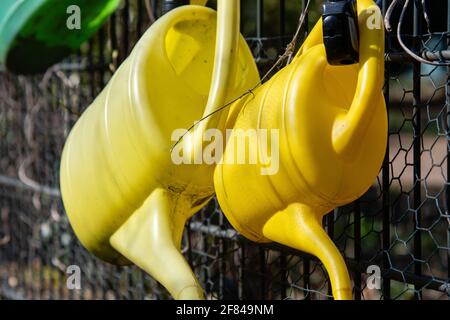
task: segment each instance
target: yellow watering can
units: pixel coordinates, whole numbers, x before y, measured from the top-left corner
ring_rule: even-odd
[[[213,195],[213,180],[214,166],[206,164],[177,165],[171,160],[172,132],[179,128],[188,128],[196,121],[243,94],[259,82],[259,75],[251,53],[245,41],[239,34],[239,0],[219,0],[218,5],[218,16],[214,10],[196,5],[182,6],[163,16],[144,34],[129,57],[120,67],[107,86],[82,116],[71,131],[62,154],[60,180],[64,205],[75,233],[86,248],[104,260],[118,264],[134,263],[152,275],[177,299],[203,299],[203,291],[180,251],[181,238],[186,220],[201,208]],[[214,128],[225,129],[227,111],[200,123],[194,130],[195,134]],[[202,143],[184,149],[192,151],[192,156],[203,147]],[[183,139],[181,143],[190,144],[193,140]],[[198,5],[207,2],[197,0]]]
[[[322,261],[330,277],[334,299],[352,299],[352,287],[345,263],[339,252],[322,227],[322,217],[334,208],[348,203],[360,197],[372,184],[378,173],[384,157],[387,138],[387,116],[382,90],[384,75],[384,33],[380,10],[372,0],[357,0],[357,7],[360,33],[359,54],[359,64],[344,66],[332,66],[328,63],[322,35],[322,20],[317,23],[292,63],[280,71],[270,80],[233,106],[239,113],[230,117],[227,126],[233,130],[226,147],[221,164],[215,168],[214,185],[221,208],[232,225],[248,239],[258,242],[274,241],[315,255]],[[245,147],[256,146],[257,164],[235,162],[240,144],[236,142],[239,133],[246,139]],[[276,160],[261,149],[268,145],[272,155],[275,148],[279,150],[278,171],[263,175],[262,170]],[[255,133],[256,139],[241,134],[256,129],[266,130],[267,134],[265,140]],[[269,132],[277,132],[272,136]]]

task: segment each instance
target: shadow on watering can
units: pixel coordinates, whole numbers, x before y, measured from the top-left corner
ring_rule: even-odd
[[[214,166],[205,164],[187,165],[175,165],[171,160],[172,134],[175,129],[190,127],[194,122],[241,95],[259,82],[259,76],[252,55],[244,39],[239,36],[239,0],[219,0],[218,5],[218,16],[214,10],[197,5],[183,6],[173,10],[156,21],[140,40],[127,60],[122,64],[106,87],[74,126],[65,145],[61,162],[61,188],[64,205],[75,233],[86,248],[104,260],[118,264],[127,264],[131,261],[153,276],[177,299],[203,299],[203,291],[180,251],[181,239],[186,220],[207,203],[214,193],[213,182]],[[227,111],[219,116],[210,117],[195,128],[194,133],[202,133],[209,128],[225,128]],[[188,145],[192,142],[184,138],[185,150],[192,150],[192,156],[203,147],[203,143]]]
[[[10,72],[22,74],[30,74],[42,72],[52,65],[76,50],[100,28],[107,17],[118,7],[121,0],[0,0],[0,64],[4,64]],[[68,8],[74,8],[76,5],[80,15],[80,25],[75,29],[71,29],[66,25],[69,18]]]
[[[226,125],[235,131],[253,129],[279,130],[279,171],[272,175],[261,175],[261,168],[268,164],[260,159],[258,164],[233,164],[237,146],[232,135],[225,149],[223,161],[216,167],[214,181],[218,201],[224,213],[233,226],[246,237],[257,242],[274,241],[315,255],[322,261],[330,277],[334,299],[352,299],[352,287],[345,263],[339,252],[322,227],[322,217],[334,208],[348,203],[358,198],[371,186],[379,171],[385,154],[387,139],[387,116],[382,90],[384,75],[384,30],[379,9],[372,0],[357,0],[357,7],[360,33],[359,64],[344,66],[333,66],[327,63],[326,51],[323,43],[322,20],[315,26],[292,63],[279,72],[269,81],[255,90],[253,95],[238,101],[234,107],[241,112]],[[380,25],[372,28],[369,19],[380,21]],[[256,140],[258,152],[263,146],[261,140]]]

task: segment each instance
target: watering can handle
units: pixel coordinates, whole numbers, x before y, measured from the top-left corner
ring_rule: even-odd
[[[378,6],[371,0],[357,0],[358,19],[360,39],[359,44],[359,66],[357,87],[350,107],[348,112],[337,120],[333,129],[333,145],[336,152],[349,160],[353,158],[364,138],[365,131],[371,119],[372,114],[374,110],[371,107],[383,96],[381,95],[384,78],[384,31],[382,15]],[[323,32],[322,19],[319,19],[309,35],[297,53],[292,63],[298,59],[308,50],[317,45],[323,45]]]
[[[195,136],[194,148],[190,148],[193,154],[201,154],[204,146],[203,133],[210,129],[217,129],[221,131],[225,130],[229,109],[224,109],[222,113],[213,114],[231,101],[227,100],[229,93],[234,85],[237,67],[237,60],[239,47],[240,33],[240,0],[218,0],[218,8],[216,42],[213,72],[207,103],[201,121],[195,129],[194,138]]]
[[[234,83],[236,70],[240,35],[240,0],[218,0],[218,9],[217,28],[215,54],[214,65],[210,90],[207,104],[203,116],[206,117],[227,103],[226,99],[231,87]],[[215,128],[222,130],[225,129],[225,123],[228,113],[224,112],[220,116],[210,117],[205,121],[204,129]]]
[[[358,17],[360,36],[360,50],[358,79],[356,89],[350,108],[346,114],[336,121],[333,131],[333,146],[337,153],[349,159],[353,158],[355,154],[360,148],[361,143],[363,142],[366,130],[370,123],[374,110],[373,105],[382,98],[382,90],[384,78],[384,29],[382,16],[379,7],[371,0],[358,0]]]

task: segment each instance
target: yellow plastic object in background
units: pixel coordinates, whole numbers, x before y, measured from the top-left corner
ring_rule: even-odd
[[[203,206],[213,195],[213,165],[175,165],[171,160],[172,134],[175,129],[188,128],[196,121],[239,96],[259,82],[259,75],[251,53],[244,39],[239,36],[239,0],[219,0],[217,18],[214,10],[199,6],[182,6],[168,13],[155,22],[138,43],[129,57],[119,68],[107,86],[80,118],[69,135],[61,160],[60,181],[64,205],[75,233],[86,248],[104,260],[118,264],[134,263],[152,275],[177,299],[203,299],[202,289],[180,251],[181,237],[186,220]],[[224,112],[201,123],[194,131],[199,134],[210,128],[224,128],[228,112]],[[186,150],[197,151],[203,144]],[[191,143],[188,138],[181,143]]]
[[[201,5],[203,6],[207,4],[208,0],[190,0],[190,4],[193,5]]]
[[[234,106],[241,113],[227,125],[235,129],[272,129],[279,130],[279,171],[273,175],[261,175],[261,170],[267,163],[259,160],[258,164],[232,164],[232,158],[237,152],[230,144],[235,137],[230,136],[222,163],[216,167],[214,182],[219,203],[227,218],[238,231],[251,240],[258,242],[274,241],[315,255],[322,261],[329,274],[335,299],[352,299],[352,288],[346,265],[339,252],[322,227],[322,217],[336,207],[351,202],[366,192],[377,176],[385,153],[387,137],[387,116],[382,90],[384,75],[384,32],[380,10],[371,0],[358,0],[358,16],[360,32],[360,64],[345,66],[328,66],[325,50],[322,41],[322,26],[320,21],[315,27],[292,63],[279,72],[269,81]],[[256,142],[259,151],[262,139]],[[271,147],[276,148],[275,141],[271,141]]]

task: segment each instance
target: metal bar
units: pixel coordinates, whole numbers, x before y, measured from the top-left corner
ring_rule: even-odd
[[[264,5],[263,1],[265,0],[256,0],[257,5],[256,16],[256,36],[257,38],[261,38],[263,34],[264,16]]]
[[[159,1],[155,0],[151,0],[152,10],[153,8],[153,13],[156,19],[159,17],[159,10],[158,12],[159,6],[158,8]]]
[[[90,98],[93,99],[94,98],[96,94],[95,77],[95,71],[91,68],[94,64],[94,58],[93,53],[94,41],[92,38],[89,42],[88,57],[88,66],[90,70],[89,73],[89,82],[90,94]]]
[[[284,253],[280,253],[279,261],[280,263],[280,295],[281,299],[286,299],[286,294],[287,270],[287,258],[285,254]]]
[[[334,231],[335,215],[336,211],[337,213],[338,208],[336,208],[327,215],[326,217],[327,231],[328,235],[333,242],[334,239]],[[332,288],[330,280],[328,283],[328,295],[331,297],[329,298],[331,301],[332,297]]]
[[[188,262],[191,267],[193,266],[193,262],[192,247],[192,235],[191,224],[191,220],[188,220],[186,224],[186,231],[187,239],[188,251],[187,249]]]
[[[359,198],[355,203],[354,218],[354,258],[357,262],[361,260],[361,206]],[[354,288],[355,286],[354,295],[354,300],[361,300],[361,293],[362,289],[361,280],[361,272],[354,272]]]
[[[220,286],[221,292],[221,298],[224,299],[230,299],[229,294],[230,294],[227,289],[230,287],[228,287],[227,278],[227,257],[228,247],[227,240],[222,238],[221,243],[221,266],[220,264],[221,272],[220,270],[221,278],[221,288]]]
[[[382,246],[383,250],[382,263],[384,269],[389,269],[390,265],[389,257],[390,239],[390,217],[391,213],[390,200],[390,148],[389,136],[388,138],[386,152],[382,167],[382,204],[383,208],[382,223]],[[390,300],[390,295],[391,287],[389,278],[383,275],[383,287],[382,285],[383,297],[386,300]],[[388,118],[389,116],[389,68],[387,63],[386,68],[386,75],[387,79],[384,90],[384,95],[388,113]]]
[[[304,280],[304,287],[306,292],[304,295],[304,299],[307,300],[311,300],[311,295],[309,291],[310,287],[310,272],[311,274],[310,267],[310,259],[306,257],[304,257],[303,260],[303,264],[304,276],[303,274]]]
[[[143,1],[146,1],[144,0],[138,0],[137,3],[137,13],[136,32],[138,37],[140,37],[142,35],[143,25],[143,20],[144,6]]]
[[[383,254],[382,258],[383,264],[383,268],[388,269],[390,266],[389,256],[390,242],[390,218],[391,214],[390,197],[390,145],[389,132],[388,134],[387,145],[385,155],[382,167],[382,203],[383,209],[382,224],[383,228],[382,235],[382,240]],[[389,122],[390,88],[390,80],[389,82],[390,66],[388,62],[385,66],[385,78],[384,95]],[[390,299],[390,291],[391,287],[389,278],[383,276],[383,297],[386,301]]]
[[[83,110],[82,99],[81,100],[83,90],[81,85],[78,85],[76,89],[76,93],[74,94],[76,97],[76,107],[75,111],[77,114],[81,114],[82,110]],[[67,120],[66,129],[65,127],[64,137],[66,138],[69,133],[69,129],[72,128],[75,123],[75,119],[72,117],[68,117]],[[77,61],[81,61],[81,52],[82,51],[78,50],[75,60]],[[75,71],[81,82],[82,76],[82,72],[79,72],[82,70],[77,70],[79,71]]]
[[[205,290],[207,293],[213,290],[213,289],[208,282],[209,272],[207,268],[203,268],[202,276],[204,279],[205,286]],[[206,232],[206,234],[202,236],[202,250],[206,253],[208,252],[207,249],[209,245],[209,237]],[[209,258],[207,254],[202,255],[201,263],[205,265],[207,265]],[[201,221],[206,221],[205,213],[201,211],[201,218],[200,216]],[[196,222],[191,222],[191,223],[190,227],[192,232],[194,223]]]
[[[133,270],[132,268],[128,268],[130,269],[126,270],[126,277],[127,283],[126,281],[127,288],[127,292],[130,298],[132,299],[136,299],[135,294],[136,292],[134,284],[133,274]]]
[[[245,271],[246,261],[246,249],[245,251],[246,244],[243,242],[244,243],[240,243],[240,250],[239,248],[240,253],[239,274],[239,278],[238,291],[239,299],[242,300],[245,298],[245,293],[246,287],[244,286],[246,279]]]
[[[449,144],[450,138],[450,67],[447,67],[447,74],[446,97],[446,108],[447,106],[446,115],[446,123],[447,145],[447,169],[446,202],[446,214],[450,216],[450,153],[450,148]],[[447,275],[450,280],[450,218],[448,219],[447,236]],[[450,32],[450,0],[447,0],[447,31]],[[448,41],[447,45],[450,50],[450,41]],[[447,298],[450,300],[450,291]]]
[[[450,60],[450,50],[430,51],[426,50],[421,52],[416,51],[415,54],[421,56],[425,59],[433,61],[437,61]],[[411,57],[408,53],[404,52],[390,52],[385,55],[385,61],[399,63],[412,63],[416,61],[415,59]]]
[[[413,63],[413,122],[414,134],[413,138],[414,178],[414,207],[415,211],[414,224],[414,248],[413,248],[415,260],[414,265],[414,271],[417,276],[421,276],[422,272],[420,259],[422,259],[422,240],[420,228],[421,224],[421,211],[420,207],[421,203],[421,141],[422,134],[421,121],[421,64],[417,61]],[[413,26],[414,46],[416,51],[420,45],[420,41],[418,40],[421,30],[421,13],[415,1],[414,4]],[[422,288],[415,284],[416,296],[417,299],[421,299],[422,296],[420,291]]]
[[[259,255],[260,269],[261,275],[260,273],[261,283],[260,281],[261,289],[261,295],[260,299],[266,299],[266,281],[265,283],[266,276],[266,257],[265,250],[263,247],[259,247]]]
[[[122,18],[123,22],[122,27],[123,25],[122,32],[122,42],[123,48],[122,46],[123,51],[121,57],[121,62],[126,59],[128,55],[129,47],[129,16],[130,18],[129,11],[130,7],[129,2],[129,0],[125,0],[125,4],[122,13]]]
[[[104,56],[105,50],[105,33],[104,28],[101,28],[98,33],[98,55],[99,59],[98,64],[101,66],[105,66],[105,54]],[[99,71],[100,78],[99,76],[99,85],[102,89],[105,85],[105,74],[106,68],[104,68]]]
[[[286,34],[286,5],[285,0],[280,0],[280,33],[281,47],[284,48],[285,48],[287,44],[287,40],[284,38]]]
[[[245,22],[244,24],[245,16],[244,17],[245,8],[244,1],[240,1],[239,3],[240,7],[241,18],[240,19],[240,30],[241,34],[245,37],[246,36],[245,31],[247,30],[244,30]]]
[[[109,28],[111,45],[111,58],[112,64],[116,69],[118,62],[117,64],[118,46],[118,40],[116,27],[117,23],[117,18],[116,13],[114,13],[111,15]]]
[[[389,269],[390,228],[390,151],[389,133],[388,131],[387,145],[382,167],[382,220],[382,246],[383,250],[382,261],[383,269]],[[383,91],[388,117],[388,121],[389,123],[390,90],[390,83],[389,79],[390,75],[390,65],[388,61],[385,64],[385,82]],[[390,297],[391,286],[390,279],[383,273],[383,281],[382,287],[383,299],[388,300],[392,297]],[[385,14],[390,2],[387,0],[383,0],[382,5],[383,14]]]
[[[220,286],[219,290],[221,299],[224,299],[226,294],[227,293],[225,288],[227,284],[226,280],[227,268],[226,254],[227,252],[227,242],[226,244],[227,239],[223,238],[219,240],[220,246],[220,253],[221,257],[220,262]],[[220,214],[219,219],[219,225],[222,226],[224,225],[224,216]]]

